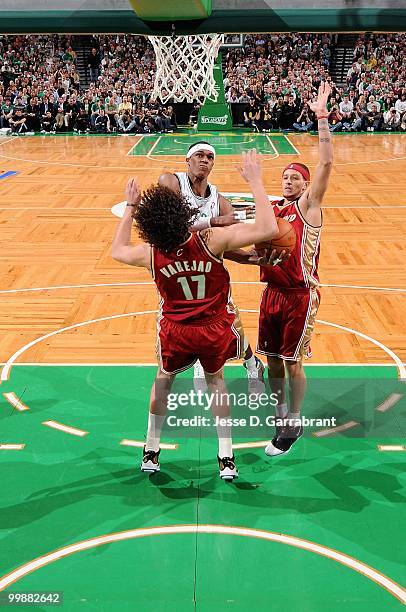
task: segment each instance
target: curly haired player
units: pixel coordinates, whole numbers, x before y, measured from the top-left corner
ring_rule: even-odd
[[[226,392],[223,374],[223,366],[227,360],[239,358],[242,352],[241,337],[235,325],[236,313],[230,298],[230,279],[222,259],[224,251],[241,248],[276,236],[278,232],[275,216],[269,204],[262,181],[259,159],[255,150],[243,155],[243,166],[240,170],[241,175],[249,183],[256,202],[256,216],[254,224],[240,224],[230,227],[216,227],[198,232],[190,232],[197,211],[183,195],[163,186],[150,187],[142,196],[137,179],[129,180],[126,191],[128,208],[119,223],[113,243],[112,255],[117,261],[149,269],[155,281],[161,300],[157,326],[158,373],[151,391],[147,438],[141,465],[141,471],[152,472],[159,471],[160,436],[167,409],[167,398],[176,374],[189,368],[199,359],[202,365],[209,389],[220,401],[212,407],[214,417],[230,417],[229,405],[224,399]],[[231,480],[238,476],[233,454],[230,427],[224,423],[216,427],[219,439],[218,458],[221,479]],[[144,244],[131,246],[131,229],[134,218]]]
[[[186,155],[187,172],[165,173],[159,177],[158,184],[171,188],[178,193],[182,193],[195,209],[197,214],[191,230],[197,231],[213,227],[222,227],[241,223],[239,216],[243,212],[244,218],[251,219],[255,216],[253,207],[249,206],[243,211],[235,211],[229,200],[219,193],[216,186],[208,182],[208,178],[214,167],[216,155],[215,149],[208,141],[197,141],[190,146]],[[265,367],[261,360],[255,356],[244,333],[242,323],[238,319],[238,325],[244,342],[243,363],[246,370],[250,392],[261,392],[265,391],[264,378]],[[224,258],[239,263],[243,257],[245,263],[258,263],[252,258],[248,262],[245,258],[246,252],[234,251],[224,254]],[[194,373],[196,388],[200,387],[199,381],[203,375],[199,362],[194,365]]]

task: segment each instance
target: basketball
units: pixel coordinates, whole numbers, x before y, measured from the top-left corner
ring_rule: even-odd
[[[260,253],[265,250],[276,250],[277,254],[281,253],[284,249],[286,253],[290,253],[294,250],[296,243],[296,233],[290,222],[283,218],[278,217],[277,220],[279,234],[269,242],[265,242],[255,245],[255,249]]]

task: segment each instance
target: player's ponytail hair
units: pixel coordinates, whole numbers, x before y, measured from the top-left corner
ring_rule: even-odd
[[[162,251],[168,253],[172,251],[187,239],[190,227],[198,214],[196,210],[184,196],[164,186],[157,185],[149,188],[143,193],[141,202],[135,209],[133,216],[138,228],[140,236],[144,241]]]

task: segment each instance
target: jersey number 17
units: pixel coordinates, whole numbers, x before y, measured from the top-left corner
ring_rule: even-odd
[[[185,299],[189,301],[196,300],[205,299],[205,275],[198,275],[189,277],[190,280],[197,283],[197,293],[196,297],[193,296],[187,277],[180,277],[176,280],[181,286],[185,296]],[[194,286],[193,289],[196,289]]]

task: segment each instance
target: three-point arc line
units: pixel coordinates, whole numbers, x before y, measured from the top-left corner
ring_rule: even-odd
[[[2,591],[25,576],[49,564],[78,552],[91,549],[103,545],[143,537],[151,536],[177,534],[215,534],[241,536],[280,543],[317,554],[331,559],[359,573],[374,582],[402,602],[406,604],[406,591],[399,584],[372,567],[348,555],[320,544],[293,536],[274,532],[243,527],[219,525],[173,525],[162,527],[156,527],[136,529],[103,535],[69,545],[44,555],[24,564],[6,575],[0,578],[0,591]]]

